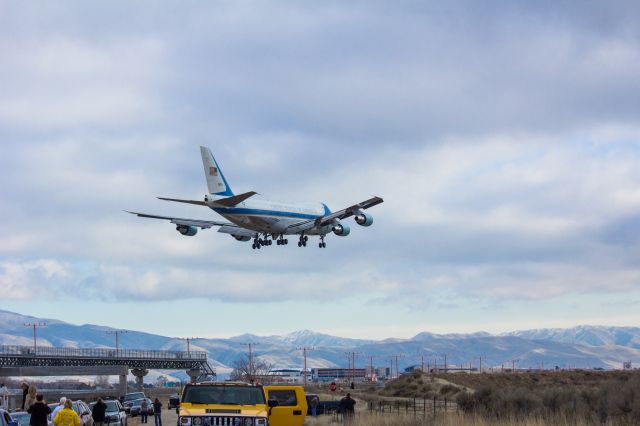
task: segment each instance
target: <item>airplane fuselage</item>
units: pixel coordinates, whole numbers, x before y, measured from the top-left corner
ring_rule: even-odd
[[[331,213],[325,203],[290,203],[267,200],[248,200],[231,207],[208,206],[214,211],[236,225],[259,232],[274,234],[295,234],[295,232],[287,232],[287,230],[300,223],[316,219]],[[325,235],[331,232],[331,227],[327,226],[317,230],[310,230],[306,233],[312,235],[320,234]]]

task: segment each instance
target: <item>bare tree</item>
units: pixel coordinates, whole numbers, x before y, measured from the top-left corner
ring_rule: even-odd
[[[263,384],[270,384],[272,380],[270,373],[273,365],[257,357],[248,358],[248,355],[244,355],[232,363],[233,369],[230,375],[230,379],[252,383],[259,382]]]

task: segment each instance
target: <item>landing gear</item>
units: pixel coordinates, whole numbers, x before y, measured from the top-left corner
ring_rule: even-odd
[[[301,234],[300,237],[298,244],[298,247],[306,247],[308,239],[308,236],[303,236],[305,235]]]
[[[324,238],[324,236],[320,236],[320,239],[319,248],[326,248],[326,243],[324,241],[325,236]]]
[[[277,241],[277,245],[284,245],[288,244],[288,240],[284,238],[282,234],[281,234],[279,238],[275,241]]]
[[[259,249],[263,246],[270,245],[270,241],[266,239],[266,237],[265,235],[265,239],[261,239],[258,235],[254,240],[252,247],[254,249]]]

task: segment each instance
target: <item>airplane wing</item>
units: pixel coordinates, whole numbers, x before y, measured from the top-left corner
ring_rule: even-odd
[[[236,205],[257,194],[258,193],[254,191],[244,193],[214,200],[213,203],[228,207],[232,207]],[[195,200],[189,200],[172,198],[162,197],[156,197],[161,200],[176,202],[198,205],[205,206],[209,205],[205,201]]]
[[[330,214],[293,225],[286,229],[288,232],[297,233],[306,231],[315,227],[319,228],[332,223],[336,219],[344,219],[354,215],[358,210],[367,209],[383,202],[382,198],[376,196],[367,200]]]
[[[202,220],[195,219],[181,218],[166,216],[155,215],[143,213],[128,211],[124,210],[128,213],[136,215],[139,217],[152,218],[166,220],[168,220],[172,223],[177,225],[190,226],[198,227],[202,229],[206,229],[210,228],[214,226],[235,227],[239,229],[243,229],[234,224],[227,222],[222,222]]]
[[[358,210],[367,209],[383,202],[383,199],[379,197],[374,197],[370,199],[351,206],[339,211],[330,214],[317,219],[315,221],[316,226],[323,226],[331,223],[335,219],[344,219],[354,215]]]

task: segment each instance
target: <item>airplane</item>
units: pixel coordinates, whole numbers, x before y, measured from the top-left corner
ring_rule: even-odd
[[[252,199],[257,193],[253,191],[237,194],[233,192],[209,148],[201,146],[200,150],[208,189],[203,201],[160,197],[156,197],[161,200],[204,206],[208,207],[230,222],[223,222],[165,216],[129,211],[125,211],[140,217],[167,220],[176,225],[176,230],[184,236],[195,236],[199,229],[218,227],[218,232],[229,234],[237,240],[246,242],[253,240],[252,249],[257,249],[272,245],[274,239],[278,245],[288,245],[288,235],[298,235],[298,247],[306,247],[310,236],[319,236],[319,248],[326,248],[325,236],[331,232],[338,236],[345,237],[350,234],[350,226],[340,221],[353,216],[357,224],[365,227],[372,226],[373,216],[363,211],[383,202],[382,198],[376,196],[333,213],[324,203],[291,203]]]

